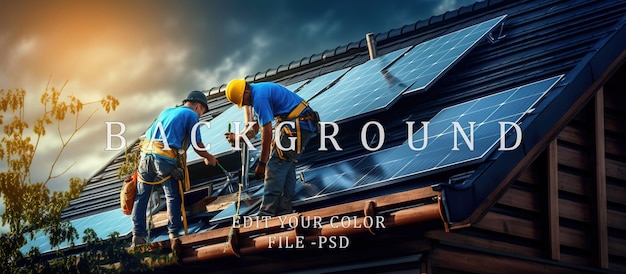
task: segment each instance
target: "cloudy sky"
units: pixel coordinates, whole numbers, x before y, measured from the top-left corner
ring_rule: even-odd
[[[238,0],[186,1],[16,1],[0,0],[0,89],[24,88],[27,92],[26,115],[32,119],[43,111],[39,99],[46,86],[60,88],[66,83],[63,95],[73,95],[85,101],[96,100],[111,94],[119,99],[120,105],[117,111],[107,114],[100,109],[72,141],[53,170],[53,176],[72,166],[69,172],[47,184],[52,190],[66,190],[69,177],[89,178],[116,155],[118,151],[106,151],[106,121],[123,122],[126,126],[125,138],[130,142],[139,137],[161,110],[179,103],[189,91],[209,89],[226,83],[231,79],[253,74],[363,39],[368,32],[380,33],[471,4],[473,0],[354,1],[314,0],[292,0],[250,1]],[[33,167],[33,181],[41,181],[47,178],[53,160],[59,152],[61,142],[57,133],[51,130],[39,147]],[[93,108],[88,108],[80,119],[84,119]],[[6,163],[0,163],[0,171],[6,170]],[[67,139],[72,131],[65,131],[63,138]]]

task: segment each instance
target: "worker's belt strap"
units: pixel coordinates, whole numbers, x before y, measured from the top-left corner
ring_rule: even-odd
[[[175,149],[166,149],[164,143],[158,141],[150,140],[143,140],[140,145],[140,148],[141,152],[146,153],[152,153],[165,157],[172,159],[176,159],[177,154]]]
[[[297,118],[302,112],[303,111],[309,106],[307,102],[303,100],[293,109],[292,109],[290,113],[286,115],[274,117],[279,121],[288,120],[293,120]]]
[[[290,137],[296,137],[296,155],[300,154],[302,149],[301,134],[300,122],[301,118],[296,118],[295,121],[295,132],[292,131],[289,126],[285,126],[281,129],[284,133],[284,134]],[[283,160],[287,160],[287,157],[285,156],[283,151],[277,147],[276,148],[277,153],[279,157],[279,158]],[[297,162],[297,159],[291,159],[295,162]],[[280,138],[276,141],[279,142],[281,141]]]
[[[188,235],[188,226],[186,212],[185,205],[184,192],[182,186],[182,181],[178,179],[178,187],[181,199],[181,210],[185,235]],[[185,180],[187,184],[189,182],[187,174],[186,173]],[[186,167],[184,171],[187,171]],[[189,189],[188,185],[186,189]]]

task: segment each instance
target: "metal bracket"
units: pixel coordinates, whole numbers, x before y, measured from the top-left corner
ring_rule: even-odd
[[[493,31],[488,33],[487,37],[489,42],[492,44],[494,44],[498,42],[502,39],[506,37],[505,33],[504,35],[503,32],[505,22],[502,22],[500,25],[500,30],[497,37],[494,37]]]

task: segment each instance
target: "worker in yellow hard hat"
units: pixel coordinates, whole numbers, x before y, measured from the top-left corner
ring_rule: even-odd
[[[264,191],[259,216],[275,216],[292,213],[292,207],[291,200],[295,194],[295,168],[298,157],[311,138],[319,132],[319,116],[300,96],[279,84],[270,82],[254,83],[248,83],[243,79],[237,79],[229,82],[225,92],[228,100],[240,108],[244,108],[246,115],[246,122],[256,123],[257,127],[250,131],[242,133],[248,136],[256,136],[260,128],[261,134],[261,150],[257,165],[254,173],[256,178],[264,178]],[[277,143],[272,142],[272,120],[277,120]],[[238,135],[227,131],[224,136],[233,144]],[[252,119],[255,114],[259,121]]]

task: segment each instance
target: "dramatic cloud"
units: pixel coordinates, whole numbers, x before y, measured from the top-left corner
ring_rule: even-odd
[[[56,173],[72,166],[66,175],[49,184],[55,190],[65,190],[69,177],[89,178],[118,153],[104,150],[106,143],[105,121],[119,121],[126,125],[125,136],[130,143],[140,136],[162,109],[176,105],[192,90],[203,90],[220,86],[232,79],[256,74],[331,49],[364,39],[367,32],[382,33],[474,2],[469,0],[421,1],[296,1],[283,0],[269,1],[93,1],[0,1],[0,89],[23,88],[28,91],[27,108],[33,118],[39,110],[39,97],[48,84],[60,88],[67,80],[64,95],[74,95],[86,101],[96,100],[110,94],[121,101],[118,110],[109,114],[99,110],[67,149],[55,168]],[[49,134],[37,153],[33,178],[45,178],[60,147],[59,141],[55,135]]]

